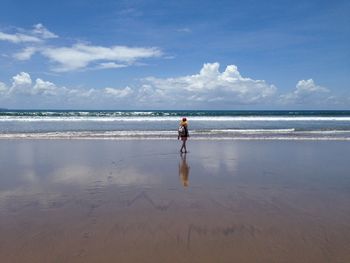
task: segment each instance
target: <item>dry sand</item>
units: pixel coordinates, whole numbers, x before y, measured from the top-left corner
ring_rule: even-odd
[[[1,140],[0,148],[0,262],[202,262],[299,262],[350,262],[350,142],[209,141],[189,142],[190,153],[185,158],[178,153],[179,143],[174,141],[144,141],[14,140]]]

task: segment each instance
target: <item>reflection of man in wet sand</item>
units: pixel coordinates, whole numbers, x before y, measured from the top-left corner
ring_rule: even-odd
[[[180,156],[181,156],[181,160],[179,166],[179,175],[184,187],[187,187],[189,184],[189,172],[190,168],[186,161],[186,153],[181,153]]]

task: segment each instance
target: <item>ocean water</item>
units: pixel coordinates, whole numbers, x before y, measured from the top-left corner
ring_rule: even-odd
[[[278,140],[350,140],[350,111],[158,111],[102,111],[52,110],[1,110],[0,115],[0,138],[68,139],[176,139],[179,122],[182,117],[188,117],[191,140],[228,140],[232,139],[241,140],[259,139]]]

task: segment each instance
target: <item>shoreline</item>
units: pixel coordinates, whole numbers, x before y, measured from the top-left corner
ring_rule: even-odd
[[[85,136],[56,136],[58,135],[48,136],[47,135],[41,136],[36,134],[32,136],[30,135],[14,135],[12,134],[8,136],[0,133],[0,140],[88,140],[97,140],[97,141],[101,140],[122,141],[146,141],[150,140],[157,141],[177,141],[177,138],[173,137],[117,137],[91,136],[93,137]],[[350,141],[350,137],[296,137],[246,137],[193,137],[191,136],[189,140],[194,141],[343,141],[345,142]]]

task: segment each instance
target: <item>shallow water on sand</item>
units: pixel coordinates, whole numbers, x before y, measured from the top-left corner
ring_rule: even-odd
[[[350,262],[350,183],[349,142],[208,141],[189,142],[190,153],[181,156],[177,151],[179,144],[173,141],[97,141],[59,140],[1,140],[0,148],[0,262],[270,262]]]

